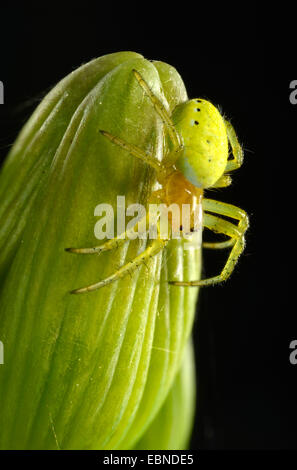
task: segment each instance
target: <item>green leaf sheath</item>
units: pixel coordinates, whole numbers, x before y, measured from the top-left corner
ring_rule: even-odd
[[[98,130],[106,130],[152,153],[162,161],[163,124],[135,79],[132,70],[136,69],[141,73],[153,91],[171,109],[188,98],[183,83],[175,69],[164,63],[147,61],[141,55],[131,52],[120,52],[96,59],[84,65],[65,78],[45,97],[21,132],[6,160],[0,176],[0,279],[0,337],[5,349],[5,364],[0,366],[0,449],[130,449],[147,430],[164,403],[179,368],[192,326],[198,289],[186,289],[168,285],[167,279],[190,280],[200,276],[200,257],[183,248],[183,241],[172,240],[163,252],[155,256],[133,274],[91,293],[72,296],[69,291],[95,282],[106,277],[141,252],[148,243],[144,240],[132,241],[115,250],[99,255],[75,255],[64,251],[66,247],[87,247],[99,244],[94,235],[94,208],[101,203],[110,203],[116,209],[117,195],[126,195],[126,205],[136,202],[146,204],[154,181],[154,170],[105,139]]]

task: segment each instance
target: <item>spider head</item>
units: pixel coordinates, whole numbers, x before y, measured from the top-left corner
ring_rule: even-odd
[[[181,137],[184,145],[184,150],[176,162],[176,166],[191,183],[198,187],[207,188],[212,186],[223,175],[228,159],[228,139],[224,120],[217,108],[208,101],[201,99],[193,99],[177,106],[173,112],[172,118],[173,122]]]

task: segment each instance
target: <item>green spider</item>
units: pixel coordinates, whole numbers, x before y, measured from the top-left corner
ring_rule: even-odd
[[[161,101],[155,96],[146,82],[137,70],[133,70],[136,79],[145,94],[164,123],[173,146],[161,162],[141,149],[101,129],[100,133],[114,144],[119,146],[155,169],[157,182],[161,185],[161,189],[152,192],[150,201],[161,202],[169,206],[175,202],[181,209],[183,204],[190,204],[192,214],[197,206],[201,208],[201,228],[206,227],[214,232],[226,235],[230,240],[216,243],[203,243],[204,248],[219,249],[233,247],[222,271],[219,275],[206,279],[194,281],[173,281],[169,283],[176,286],[207,286],[222,282],[228,278],[232,272],[245,245],[245,233],[249,224],[247,214],[241,209],[233,205],[209,199],[203,197],[204,189],[224,187],[231,185],[230,172],[240,167],[243,162],[243,152],[232,125],[224,119],[216,107],[208,101],[201,99],[193,99],[178,105],[170,116]],[[169,238],[165,239],[159,233],[158,237],[141,254],[108,277],[92,285],[71,291],[76,294],[95,290],[121,278],[137,269],[141,265],[150,257],[156,255],[167,245]],[[110,250],[123,243],[130,233],[126,232],[124,238],[114,238],[99,246],[88,248],[67,248],[66,251],[81,254],[99,253]],[[234,224],[218,215],[235,219],[238,223]],[[233,158],[229,160],[229,142],[232,149]],[[183,231],[181,226],[181,235]]]

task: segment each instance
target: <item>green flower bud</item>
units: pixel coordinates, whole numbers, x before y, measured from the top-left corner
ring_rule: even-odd
[[[1,289],[0,336],[5,352],[5,363],[0,366],[0,449],[131,449],[149,427],[164,403],[178,371],[193,323],[197,291],[168,285],[170,279],[197,279],[200,273],[200,257],[184,249],[182,241],[172,240],[168,247],[131,275],[91,293],[71,296],[70,291],[105,278],[121,265],[137,256],[146,246],[147,240],[128,241],[119,248],[99,255],[76,255],[65,252],[65,248],[72,246],[92,246],[99,244],[94,235],[94,208],[101,203],[107,203],[116,208],[117,195],[125,195],[127,205],[135,202],[146,204],[154,183],[154,170],[107,140],[98,130],[104,129],[155,155],[162,161],[163,124],[133,76],[132,69],[138,70],[154,92],[171,109],[188,98],[183,83],[175,68],[160,62],[150,62],[134,52],[121,52],[96,59],[84,65],[65,78],[45,97],[21,132],[6,160],[0,176],[0,262]]]

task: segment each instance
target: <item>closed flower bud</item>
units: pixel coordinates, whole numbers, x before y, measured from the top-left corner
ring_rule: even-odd
[[[5,349],[4,364],[0,365],[0,449],[132,449],[149,428],[164,404],[179,370],[192,327],[198,288],[180,288],[167,284],[170,279],[197,279],[200,272],[199,251],[183,250],[183,240],[171,240],[165,249],[129,275],[96,291],[79,295],[69,294],[73,289],[91,284],[106,277],[139,254],[150,241],[139,239],[128,241],[116,249],[97,255],[77,255],[66,252],[64,248],[99,245],[94,234],[96,205],[103,203],[111,204],[116,214],[117,195],[125,196],[126,204],[139,203],[146,205],[154,183],[154,170],[105,138],[99,131],[104,129],[151,153],[162,161],[164,125],[132,74],[133,68],[140,72],[154,92],[170,111],[187,97],[183,82],[175,69],[164,63],[147,61],[141,55],[131,52],[120,52],[96,59],[84,65],[65,78],[46,96],[22,130],[4,164],[0,177],[0,278],[0,337]]]

